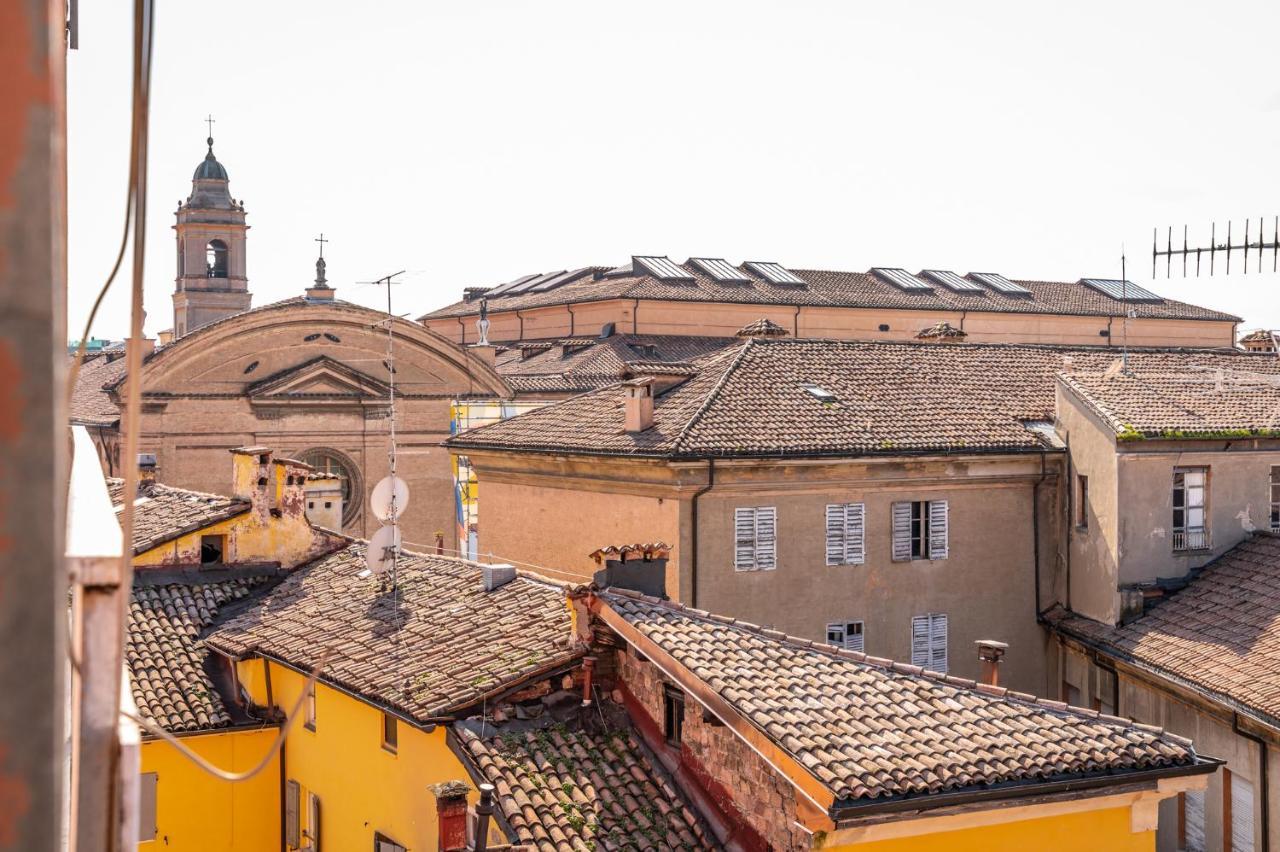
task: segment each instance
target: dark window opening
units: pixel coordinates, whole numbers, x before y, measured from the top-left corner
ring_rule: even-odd
[[[387,712],[383,712],[382,717],[382,747],[387,750],[393,752],[397,752],[398,742],[398,723],[396,717]]]
[[[886,332],[890,331],[890,324],[880,324],[878,327],[880,332]]]
[[[200,560],[200,565],[214,565],[224,563],[225,535],[205,535],[201,537]]]
[[[1077,475],[1077,489],[1076,526],[1082,530],[1087,529],[1088,525],[1088,477],[1085,475]]]
[[[912,501],[911,506],[911,530],[910,534],[911,548],[911,555],[913,559],[929,559],[929,538],[928,534],[929,518],[929,504],[925,501]]]
[[[314,501],[308,501],[307,509],[314,509],[315,505]]]
[[[206,274],[208,278],[228,278],[228,252],[226,243],[219,239],[213,239],[207,244],[206,253]]]
[[[325,501],[324,506],[325,509],[331,509],[332,507],[332,502],[330,501]]]
[[[406,848],[379,832],[375,832],[374,837],[374,852],[407,852]]]
[[[684,693],[676,687],[666,686],[664,690],[664,735],[668,744],[679,747],[681,743],[684,718]]]

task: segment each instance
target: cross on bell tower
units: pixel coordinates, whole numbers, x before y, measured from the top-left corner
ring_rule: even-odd
[[[247,286],[246,255],[246,237],[248,228],[243,204],[229,196],[229,174],[213,153],[212,125],[215,121],[211,114],[204,120],[208,125],[207,154],[194,172],[191,193],[185,202],[180,201],[176,212],[177,270],[174,303],[174,336],[180,337],[214,321],[250,309],[251,296]]]

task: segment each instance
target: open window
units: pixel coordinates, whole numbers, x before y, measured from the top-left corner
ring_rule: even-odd
[[[220,565],[225,563],[224,555],[226,539],[224,535],[201,535],[200,564],[204,566]]]
[[[684,694],[678,687],[668,685],[664,687],[664,735],[667,743],[678,748],[681,744],[684,718]]]
[[[226,243],[218,238],[209,241],[206,247],[206,274],[208,278],[228,278],[228,251]]]
[[[382,714],[382,747],[389,752],[396,753],[398,749],[398,722],[395,716],[385,711]]]

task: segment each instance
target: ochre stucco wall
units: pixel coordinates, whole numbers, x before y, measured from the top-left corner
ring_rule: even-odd
[[[278,755],[255,777],[235,784],[210,776],[164,741],[147,741],[141,747],[141,773],[157,773],[157,840],[138,843],[139,852],[227,852],[274,852],[280,849],[279,759]],[[267,752],[279,731],[272,727],[260,730],[215,733],[181,738],[183,744],[217,767],[239,773],[254,767]]]

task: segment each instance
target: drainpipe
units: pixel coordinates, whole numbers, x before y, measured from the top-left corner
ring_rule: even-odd
[[[582,707],[586,708],[592,706],[592,679],[594,667],[597,659],[593,656],[585,656],[583,662]]]
[[[698,512],[698,499],[703,495],[711,490],[714,485],[714,458],[708,458],[708,478],[706,486],[696,491],[691,500],[691,522],[692,526],[691,537],[690,571],[691,585],[691,598],[689,603],[690,607],[696,608],[698,604],[698,576],[697,572],[699,519]]]
[[[486,852],[489,821],[493,813],[493,806],[492,802],[494,789],[494,785],[486,783],[479,784],[480,797],[475,809],[477,820],[476,834],[474,852]]]
[[[466,346],[466,325],[462,317],[456,317],[456,320],[460,326],[461,330],[461,338],[460,345]]]
[[[633,300],[633,308],[632,312],[633,320],[633,326],[632,333],[633,335],[638,333],[638,314],[639,298]]]
[[[1032,514],[1034,583],[1035,603],[1034,607],[1038,620],[1045,610],[1041,608],[1041,564],[1039,547],[1040,543],[1040,530],[1038,506],[1038,495],[1040,487],[1047,477],[1046,458],[1046,453],[1041,451],[1040,456],[1041,470],[1040,477],[1033,487]]]
[[[793,338],[799,338],[798,329],[798,320],[801,309],[799,305],[795,305],[794,308],[795,313],[793,319]]]
[[[1107,333],[1108,347],[1113,347],[1112,338],[1112,326],[1114,317],[1109,316],[1108,319]]]
[[[967,309],[963,309],[961,314],[960,323],[960,330],[964,332],[964,327],[967,314]]]
[[[1065,555],[1065,604],[1068,611],[1072,610],[1071,593],[1071,555],[1072,551],[1071,530],[1071,523],[1075,513],[1074,503],[1075,483],[1075,471],[1070,448],[1070,436],[1069,432],[1065,439],[1067,464],[1066,477],[1066,516],[1064,520],[1068,534],[1065,538],[1067,545]]]
[[[565,307],[570,316],[570,326],[569,335],[570,337],[574,336],[576,319],[572,309],[572,305],[566,303]]]
[[[518,340],[524,340],[523,318],[518,308],[515,312],[517,318],[519,322]]]
[[[1259,748],[1260,766],[1259,788],[1262,803],[1261,822],[1261,831],[1262,837],[1261,852],[1269,852],[1270,842],[1270,824],[1269,777],[1268,772],[1269,750],[1267,742],[1260,737],[1246,732],[1239,728],[1239,712],[1233,712],[1232,721],[1232,732],[1257,744]]]

